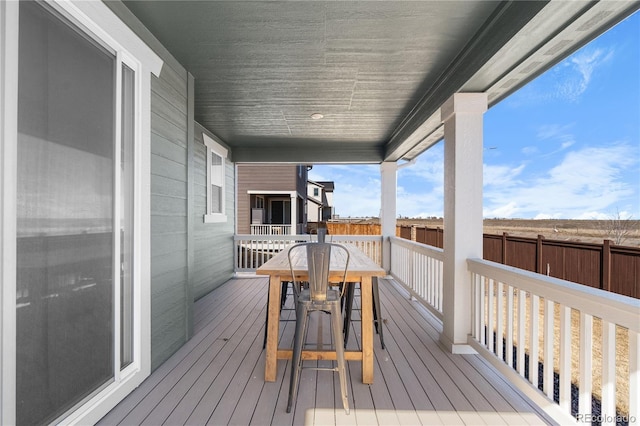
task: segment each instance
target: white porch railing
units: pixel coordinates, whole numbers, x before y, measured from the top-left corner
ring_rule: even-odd
[[[639,420],[640,383],[639,353],[640,349],[640,300],[482,260],[468,260],[472,301],[472,332],[468,343],[519,388],[561,423],[567,421],[583,423],[599,422],[603,424],[634,423]],[[391,275],[428,309],[442,320],[443,250],[392,236],[391,241]],[[600,413],[592,413],[592,400],[595,396],[600,402]]]
[[[469,343],[481,354],[542,406],[549,406],[554,399],[558,404],[549,411],[554,417],[573,416],[581,423],[600,420],[602,424],[616,424],[618,419],[631,424],[638,420],[640,375],[639,362],[640,300],[478,259],[470,259],[468,263],[472,281],[473,325]],[[600,413],[592,413],[592,395],[600,400]],[[577,409],[572,406],[572,384],[579,393]]]
[[[328,242],[332,242],[340,244],[349,244],[357,246],[362,251],[371,259],[379,265],[382,265],[382,236],[376,235],[327,235],[326,240]],[[314,234],[314,240],[316,237]]]
[[[417,299],[438,318],[442,321],[443,250],[438,248],[396,237],[391,237],[391,275],[409,291],[411,295]]]
[[[255,225],[251,224],[251,235],[292,235],[292,224],[277,224],[279,225],[265,224]]]
[[[234,235],[234,251],[235,263],[234,267],[236,272],[252,272],[276,254],[293,244],[300,242],[311,241],[316,241],[318,236],[314,235],[305,234],[303,235],[285,235],[281,236],[267,235]],[[351,244],[355,245],[377,263],[381,265],[382,253],[382,236],[332,235],[328,235],[326,241],[342,244]]]

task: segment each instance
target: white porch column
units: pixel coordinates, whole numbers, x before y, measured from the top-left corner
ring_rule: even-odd
[[[453,353],[464,353],[475,352],[467,344],[467,337],[471,332],[471,294],[470,275],[465,261],[469,258],[482,258],[483,250],[483,200],[482,193],[483,171],[483,114],[487,108],[487,95],[483,93],[456,93],[444,103],[441,109],[441,116],[444,123],[444,138],[445,142],[444,161],[444,258],[443,281],[443,331],[439,340]]]
[[[290,197],[291,199],[290,203],[291,209],[290,213],[291,215],[291,235],[297,235],[297,224],[298,226],[297,219],[298,221],[297,214],[297,193],[293,192],[292,192]]]
[[[391,258],[389,237],[396,235],[396,204],[397,182],[397,162],[383,162],[380,167],[381,173],[381,211],[380,215],[381,227],[381,231],[383,239],[382,254],[382,267],[388,273],[391,268]]]

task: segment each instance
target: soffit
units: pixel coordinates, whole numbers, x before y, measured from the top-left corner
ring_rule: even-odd
[[[438,1],[124,1],[126,6],[195,78],[195,119],[231,147],[234,160],[253,162],[276,161],[307,163],[334,162],[372,162],[413,158],[441,138],[440,105],[456,91],[487,91],[491,103],[497,102],[579,46],[638,7],[638,2]],[[590,29],[576,33],[552,55],[541,55],[540,50],[555,41],[561,42],[573,23],[582,20]],[[313,113],[322,113],[323,119],[312,120]]]

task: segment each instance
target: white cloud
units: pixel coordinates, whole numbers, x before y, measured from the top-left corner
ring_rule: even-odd
[[[514,185],[518,182],[516,178],[521,175],[525,168],[524,164],[514,167],[503,165],[489,165],[485,164],[483,170],[483,185],[486,186],[497,185],[501,187]]]
[[[342,217],[363,217],[379,215],[380,207],[380,174],[378,165],[315,165],[309,173],[309,179],[319,181],[335,181],[334,199],[335,213]]]
[[[561,100],[572,102],[578,102],[593,82],[593,78],[598,69],[612,60],[615,55],[614,47],[604,48],[587,47],[577,52],[520,90],[508,99],[508,105],[515,108],[530,105],[538,105]]]
[[[559,69],[561,71],[563,66],[569,68],[568,72],[561,75],[557,84],[558,95],[568,100],[575,101],[587,90],[591,82],[594,71],[608,61],[613,57],[613,50],[606,50],[598,48],[596,49],[585,49],[573,55],[564,61]]]
[[[576,218],[585,217],[587,213],[591,215],[597,215],[617,205],[630,197],[638,196],[638,189],[623,181],[621,176],[624,171],[637,166],[637,151],[627,144],[616,144],[602,147],[589,147],[567,153],[557,165],[537,175],[525,176],[519,175],[517,181],[509,180],[509,175],[505,173],[503,184],[490,185],[485,188],[485,217],[521,217]]]
[[[575,138],[572,130],[573,124],[563,125],[549,124],[539,126],[536,135],[539,141],[552,144],[552,151],[543,155],[550,156],[567,149],[575,144]],[[542,152],[539,148],[537,152]]]

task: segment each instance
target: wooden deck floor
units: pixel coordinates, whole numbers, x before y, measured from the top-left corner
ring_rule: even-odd
[[[341,402],[337,373],[309,369],[303,370],[297,404],[290,415],[285,412],[289,383],[289,362],[281,360],[278,365],[278,377],[275,383],[265,383],[263,341],[268,278],[249,277],[233,279],[197,302],[194,309],[194,337],[156,371],[137,389],[101,420],[100,425],[183,425],[228,425],[283,425],[296,424],[341,425],[345,424],[374,425],[464,424],[469,425],[524,425],[553,423],[538,408],[511,386],[491,367],[477,355],[452,355],[444,351],[437,341],[439,331],[437,322],[423,311],[389,280],[380,280],[383,317],[385,321],[385,351],[375,334],[375,381],[373,385],[362,385],[360,365],[349,361],[350,416],[345,414]],[[308,342],[330,340],[329,327],[320,318],[310,330]],[[294,322],[281,322],[281,346],[292,341]],[[359,345],[360,324],[355,322],[348,345]],[[319,366],[325,366],[328,361],[318,361]],[[316,362],[305,362],[306,368]],[[283,311],[283,317],[293,313]]]

